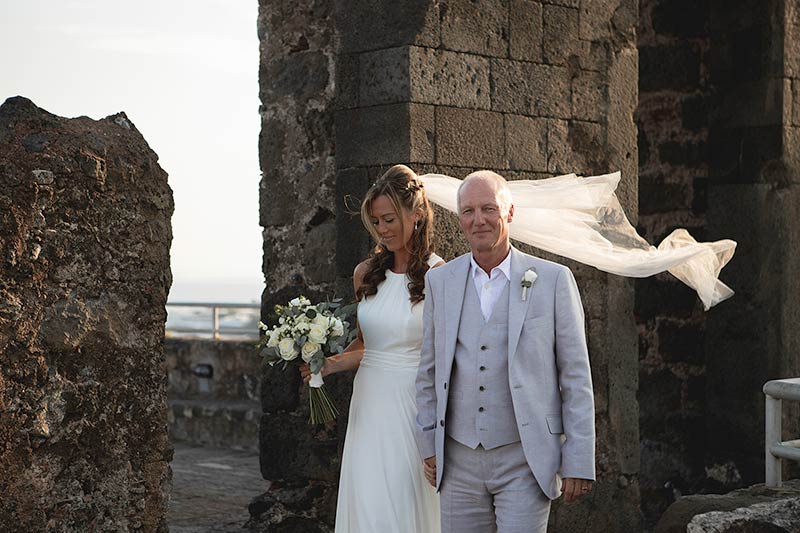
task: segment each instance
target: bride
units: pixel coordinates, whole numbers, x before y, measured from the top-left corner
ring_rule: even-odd
[[[412,170],[402,164],[388,170],[368,191],[361,207],[362,221],[377,244],[367,259],[360,263],[354,271],[354,289],[358,303],[359,336],[343,353],[329,357],[322,371],[322,376],[358,368],[354,381],[340,475],[335,529],[337,533],[393,532],[404,533],[427,533],[440,531],[439,500],[435,490],[425,479],[414,435],[416,428],[415,380],[423,334],[424,277],[429,268],[441,265],[444,261],[432,252],[433,213],[420,181]],[[310,371],[306,365],[300,370],[307,381]]]

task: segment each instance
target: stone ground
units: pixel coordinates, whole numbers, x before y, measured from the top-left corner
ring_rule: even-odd
[[[247,506],[252,498],[266,491],[269,487],[269,482],[263,479],[260,474],[258,454],[254,452],[198,447],[177,443],[171,465],[173,472],[173,486],[168,515],[170,533],[224,533],[241,532],[243,526],[249,517]]]

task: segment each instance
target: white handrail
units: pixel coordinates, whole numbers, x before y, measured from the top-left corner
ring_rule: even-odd
[[[213,339],[220,339],[220,334],[255,334],[252,328],[234,327],[220,328],[219,310],[231,308],[238,309],[260,309],[261,305],[253,303],[230,303],[208,302],[167,302],[166,307],[183,307],[206,308],[211,309],[211,314],[212,326],[210,331],[204,328],[166,328],[169,332],[192,333],[199,334],[208,333],[212,334]]]
[[[782,400],[800,401],[800,378],[792,378],[768,381],[764,386],[763,390],[765,397],[765,483],[767,487],[782,487],[782,475],[781,458],[789,459],[800,462],[800,439],[782,441]]]

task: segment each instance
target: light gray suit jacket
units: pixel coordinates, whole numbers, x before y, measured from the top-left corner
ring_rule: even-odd
[[[584,313],[574,276],[567,267],[525,254],[512,247],[509,304],[508,371],[515,417],[526,459],[544,494],[553,500],[560,495],[561,477],[595,479],[595,439],[593,390],[584,327]],[[443,476],[445,431],[444,427],[448,402],[448,392],[467,277],[470,271],[470,254],[465,254],[440,267],[431,269],[426,276],[426,296],[424,306],[424,336],[417,379],[417,441],[422,459],[436,455],[438,490]],[[534,269],[538,276],[523,302],[521,280],[527,269]]]

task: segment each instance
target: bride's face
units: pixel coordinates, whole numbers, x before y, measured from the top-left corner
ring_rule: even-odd
[[[406,248],[411,238],[415,221],[413,215],[402,210],[398,213],[391,201],[386,195],[381,195],[374,199],[371,206],[370,216],[372,224],[380,239],[381,244],[390,251],[394,252],[401,249]]]

